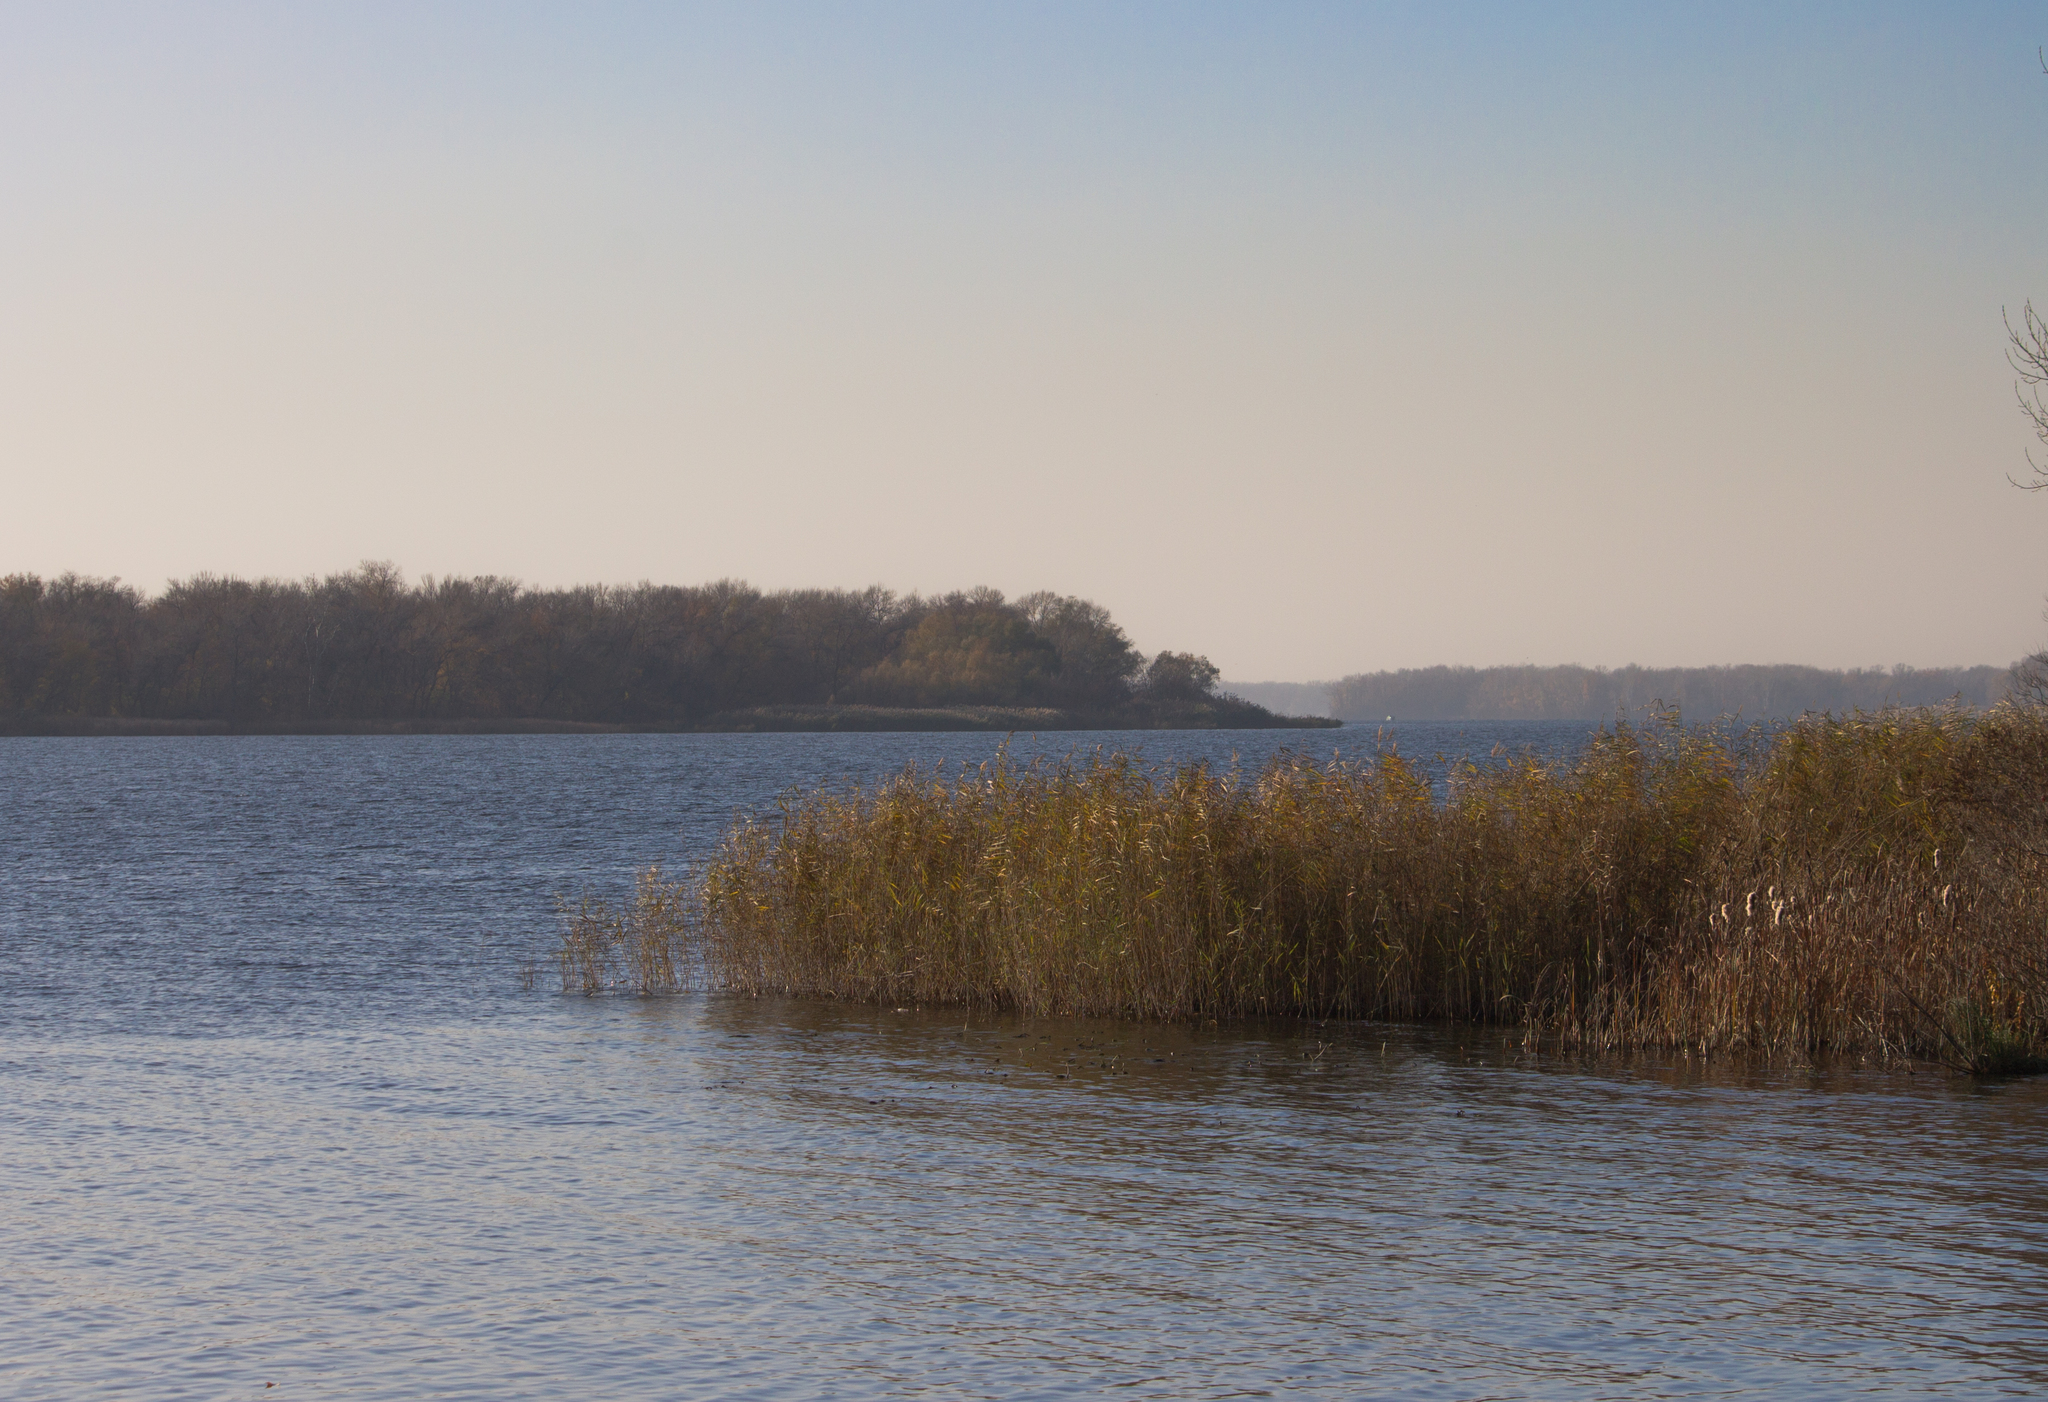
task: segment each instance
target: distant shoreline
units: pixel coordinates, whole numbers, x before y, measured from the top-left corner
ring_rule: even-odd
[[[1614,669],[1574,666],[1441,666],[1351,675],[1325,685],[1329,713],[1366,724],[1388,715],[1408,721],[1513,720],[1607,718],[1675,707],[1691,718],[1739,715],[1752,720],[1785,719],[1809,713],[1850,713],[1958,703],[1983,709],[2011,696],[2021,683],[2012,665],[1935,668],[1898,667],[1837,670],[1787,664],[1660,668],[1630,666]],[[1253,700],[1295,696],[1279,684],[1248,684],[1241,688]]]
[[[1127,719],[1042,708],[955,707],[901,708],[862,706],[764,706],[716,715],[697,725],[638,725],[583,722],[545,718],[373,718],[276,722],[211,718],[104,717],[39,715],[0,717],[0,738],[178,737],[249,735],[292,736],[422,735],[856,733],[977,732],[997,733],[1083,730],[1329,729],[1343,722],[1325,717],[1278,717],[1250,726],[1198,722],[1191,724],[1134,724]]]

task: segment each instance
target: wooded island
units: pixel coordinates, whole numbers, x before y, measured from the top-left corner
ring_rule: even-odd
[[[393,565],[367,564],[349,572],[300,581],[193,576],[149,597],[115,579],[0,577],[0,733],[51,734],[578,730],[822,730],[1236,728],[1337,725],[1330,719],[1285,717],[1217,690],[1218,669],[1196,653],[1163,651],[1146,660],[1101,606],[1042,591],[1012,601],[990,588],[929,598],[880,589],[760,591],[733,580],[686,588],[648,584],[541,589],[493,576],[407,582]]]

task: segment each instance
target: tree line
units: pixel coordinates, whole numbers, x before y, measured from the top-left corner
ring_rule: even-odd
[[[1077,724],[1275,724],[1270,712],[1216,693],[1217,670],[1203,656],[1168,651],[1145,659],[1103,607],[1044,591],[1012,601],[990,588],[929,598],[880,589],[761,591],[731,580],[689,588],[646,584],[543,589],[496,577],[406,580],[391,564],[372,563],[321,579],[281,580],[195,575],[151,597],[114,579],[18,574],[0,579],[0,718],[115,717],[218,720],[249,729],[368,719],[546,719],[659,729],[713,726],[760,706],[979,707],[1055,708]]]
[[[1329,685],[1332,713],[1347,720],[1568,719],[1599,720],[1661,704],[1678,706],[1685,715],[1703,719],[1734,714],[1757,720],[1795,717],[1808,712],[1872,711],[1897,706],[1924,706],[1956,701],[1981,707],[2003,700],[2015,684],[2013,669],[1988,666],[1948,669],[1881,668],[1833,670],[1791,665],[1748,665],[1688,668],[1591,668],[1576,666],[1433,667],[1353,675]]]

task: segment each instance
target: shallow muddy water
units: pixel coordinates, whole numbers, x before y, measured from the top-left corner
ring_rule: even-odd
[[[582,1000],[518,975],[553,936],[552,895],[617,890],[648,860],[687,861],[737,809],[759,809],[787,786],[983,754],[989,737],[984,736],[512,737],[0,741],[0,931],[12,972],[0,998],[0,1395],[175,1397],[1583,1397],[2048,1395],[2048,1083],[1977,1084],[1876,1069],[1753,1072],[1668,1060],[1592,1063],[1527,1055],[1508,1038],[1355,1024],[1164,1027],[714,997]],[[1146,738],[1151,753],[1259,757],[1273,743],[1370,743],[1348,732]]]

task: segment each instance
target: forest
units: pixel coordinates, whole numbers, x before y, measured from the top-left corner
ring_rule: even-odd
[[[733,580],[686,588],[649,584],[542,589],[495,577],[406,580],[392,564],[369,563],[322,579],[255,581],[201,574],[149,596],[115,579],[17,574],[0,579],[0,733],[110,733],[189,729],[266,732],[396,728],[828,729],[1261,727],[1335,722],[1290,720],[1217,690],[1217,669],[1199,654],[1163,651],[1147,660],[1100,605],[1041,591],[1012,601],[990,588],[929,598],[879,589],[763,592]]]
[[[1331,714],[1351,720],[1566,719],[1605,720],[1659,706],[1678,706],[1686,716],[1704,720],[1726,715],[1758,720],[1793,718],[1808,712],[1876,711],[1890,707],[1935,705],[1955,701],[1983,708],[2004,698],[2015,681],[2007,667],[1823,669],[1789,664],[1656,669],[1631,666],[1611,670],[1576,666],[1430,667],[1350,676],[1329,685]]]

